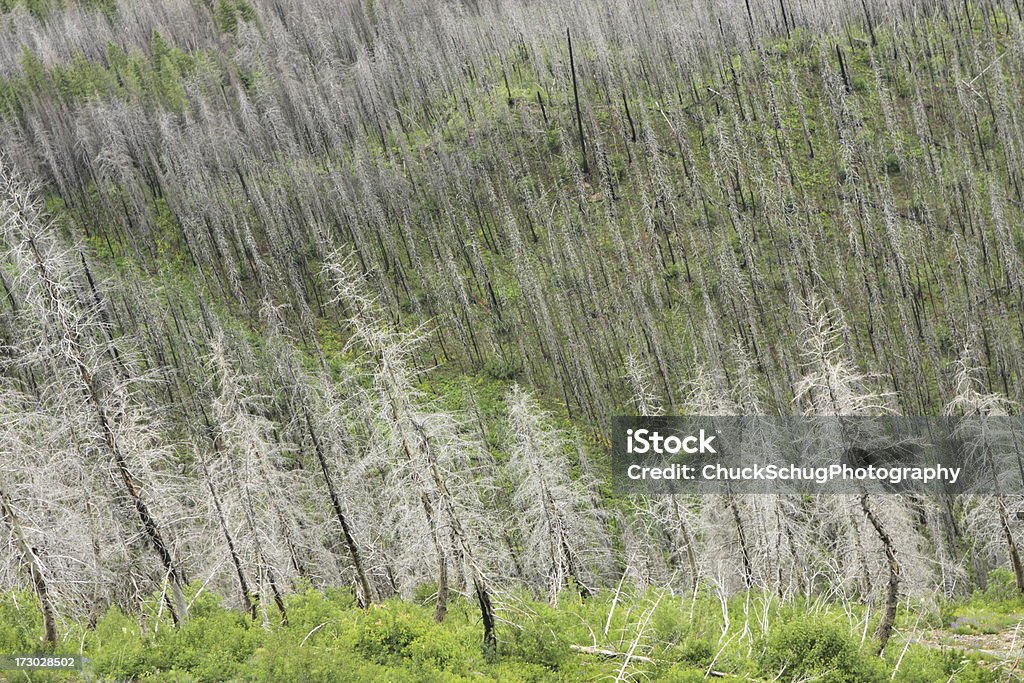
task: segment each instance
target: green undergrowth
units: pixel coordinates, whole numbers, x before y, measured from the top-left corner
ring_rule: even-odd
[[[985,588],[976,591],[969,600],[959,603],[949,602],[940,606],[940,616],[942,625],[954,634],[967,636],[995,634],[1014,629],[1024,620],[1024,596],[1017,590],[1014,577],[1010,569],[998,568],[988,573]]]
[[[724,603],[708,592],[689,600],[654,591],[608,591],[588,599],[566,593],[555,607],[517,592],[500,596],[499,650],[491,659],[482,650],[478,615],[470,601],[455,600],[444,623],[434,622],[430,601],[389,600],[365,610],[357,608],[349,591],[317,590],[302,585],[286,601],[288,624],[283,626],[276,610],[269,608],[254,621],[247,613],[228,609],[220,597],[193,586],[188,621],[175,629],[155,596],[146,603],[144,619],[130,616],[117,607],[108,608],[91,629],[75,621],[63,621],[57,653],[85,655],[92,680],[207,681],[569,681],[611,679],[623,672],[649,680],[680,682],[706,679],[846,682],[895,681],[1000,681],[995,664],[963,652],[894,642],[883,657],[878,657],[868,636],[876,623],[860,606],[781,603],[774,597],[751,593],[734,596]],[[43,628],[35,599],[28,592],[0,596],[0,653],[38,652]],[[16,680],[42,681],[75,680],[76,673],[35,672]]]

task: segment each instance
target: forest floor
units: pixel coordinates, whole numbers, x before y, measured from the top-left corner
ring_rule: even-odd
[[[1013,680],[1024,680],[1024,614],[1004,615],[1011,618],[1015,621],[995,632],[973,633],[963,632],[966,624],[959,619],[948,628],[927,630],[916,640],[919,644],[936,649],[947,650],[951,649],[979,654],[991,658],[987,663],[991,667],[999,670]]]

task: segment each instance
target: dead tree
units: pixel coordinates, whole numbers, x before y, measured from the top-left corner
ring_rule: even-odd
[[[98,331],[102,327],[95,304],[81,303],[75,251],[62,245],[54,223],[46,217],[32,191],[0,161],[0,224],[7,258],[18,269],[25,307],[33,335],[20,350],[29,360],[60,376],[65,391],[79,396],[78,401],[56,396],[50,397],[80,429],[85,448],[101,454],[116,474],[122,490],[137,518],[141,534],[160,561],[171,592],[166,601],[175,624],[185,618],[186,606],[183,589],[187,579],[169,543],[166,528],[154,512],[138,470],[148,466],[145,456],[159,457],[161,448],[148,449],[158,440],[153,428],[157,416],[137,401],[134,391],[142,378],[123,377],[112,356],[112,344]],[[129,452],[143,454],[130,463]]]
[[[514,489],[513,500],[515,517],[524,546],[523,563],[545,587],[550,603],[555,604],[559,593],[565,586],[573,586],[583,597],[592,594],[591,581],[583,574],[587,570],[585,559],[592,551],[603,546],[599,521],[586,506],[586,496],[569,474],[569,464],[565,454],[562,436],[544,422],[544,417],[534,398],[515,384],[508,396],[510,455],[507,467]]]
[[[421,407],[423,398],[412,382],[416,374],[409,355],[417,342],[417,336],[397,333],[389,328],[352,261],[335,255],[324,269],[333,282],[338,303],[347,308],[353,335],[349,345],[366,353],[374,387],[372,399],[378,403],[384,433],[379,436],[383,449],[378,456],[392,480],[391,495],[396,496],[397,511],[410,525],[417,526],[409,517],[413,510],[421,509],[437,565],[437,597],[435,618],[442,621],[447,611],[449,584],[449,565],[455,557],[463,560],[481,615],[484,651],[489,656],[496,654],[496,621],[489,582],[483,566],[484,556],[477,549],[482,540],[477,527],[483,509],[477,497],[479,482],[464,479],[465,472],[472,472],[472,452],[479,447],[462,436],[450,415]]]
[[[869,387],[873,377],[858,372],[842,351],[840,341],[843,331],[843,322],[839,310],[828,310],[819,299],[812,297],[803,306],[804,338],[802,354],[805,372],[794,387],[794,405],[803,409],[805,414],[819,416],[868,416],[891,413],[889,404],[893,394],[889,392],[880,392]],[[871,504],[867,492],[862,490],[860,497],[860,507],[882,546],[888,579],[885,594],[883,615],[875,634],[879,644],[879,653],[883,653],[895,623],[902,569],[897,555],[895,542],[878,513]],[[841,422],[837,424],[837,438],[842,439]]]

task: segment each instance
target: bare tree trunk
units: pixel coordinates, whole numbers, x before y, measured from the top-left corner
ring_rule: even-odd
[[[678,503],[676,495],[672,494],[670,498],[675,516],[683,538],[690,574],[691,595],[696,595],[699,583],[699,577],[692,537],[679,509]]]
[[[727,495],[727,505],[731,510],[740,548],[743,567],[745,586],[748,588],[752,587],[754,581],[752,564],[747,544],[745,531],[742,522],[738,506],[732,493]]]
[[[253,504],[247,488],[243,483],[243,491],[244,509],[247,526],[251,535],[259,571],[266,574],[273,598],[281,613],[282,624],[287,625],[288,621],[286,609],[276,581],[274,573],[265,553],[259,535],[260,533]],[[241,477],[231,462],[233,476],[241,482]]]
[[[127,492],[133,503],[147,538],[159,557],[170,583],[171,595],[168,599],[168,604],[174,624],[178,625],[186,616],[187,608],[183,590],[184,579],[176,567],[170,551],[163,538],[162,534],[145,501],[138,492],[134,479],[122,455],[115,449],[115,464]],[[101,418],[103,419],[108,445],[112,445],[112,434],[107,426],[101,410]]]
[[[342,536],[355,570],[359,589],[357,604],[361,607],[365,608],[376,601],[376,595],[372,589],[365,570],[359,550],[347,519],[342,509],[341,503],[320,442],[314,430],[308,410],[303,409],[308,432],[312,440],[319,465],[327,487],[333,510],[342,530]]]
[[[1006,540],[1009,555],[1014,574],[1016,587],[1019,592],[1024,593],[1024,565],[1022,565],[1021,557],[1010,526],[1005,500],[1000,492],[997,496],[997,504],[1001,527]]]
[[[176,566],[169,548],[164,539],[160,528],[138,490],[134,478],[122,453],[100,397],[96,379],[90,371],[83,355],[81,334],[66,320],[61,318],[62,332],[67,344],[66,357],[76,369],[87,401],[92,407],[106,446],[128,495],[136,510],[145,536],[158,555],[171,586],[171,596],[166,600],[175,626],[185,617],[187,609],[182,587],[184,578]],[[31,249],[34,267],[41,282],[53,301],[60,301],[62,296],[58,284],[51,276],[44,257],[34,239],[29,239],[28,243]]]
[[[250,591],[246,577],[232,537],[225,518],[219,497],[213,485],[204,457],[200,455],[200,462],[214,506],[218,519],[219,524],[229,550],[229,554],[239,583],[239,587],[242,598],[242,604],[253,620],[257,618],[256,605],[251,601]]]
[[[879,642],[879,654],[883,654],[894,626],[898,602],[898,593],[901,574],[901,569],[897,559],[893,542],[880,521],[869,506],[868,493],[861,493],[860,503],[863,511],[882,543],[887,563],[889,576],[886,595],[885,608],[882,618],[876,630],[876,637]]]
[[[102,582],[101,576],[102,572],[102,555],[96,527],[92,504],[86,499],[85,504],[85,510],[90,536],[90,547],[94,565],[94,574],[92,578],[92,595],[90,601],[88,623],[90,628],[95,628],[101,614],[101,606],[100,593]]]
[[[439,536],[434,509],[426,493],[422,492],[420,496],[425,515],[431,530],[432,538],[438,565],[438,580],[437,595],[434,616],[435,621],[441,622],[445,619],[448,607],[449,587],[447,564],[447,557]],[[395,425],[400,424],[400,411],[398,401],[389,392],[387,397],[392,419]],[[412,447],[406,435],[401,433],[402,450],[409,463],[415,463],[415,458]],[[420,434],[424,444],[428,448],[425,435]]]
[[[433,507],[425,493],[421,497],[422,504],[429,524],[437,558],[438,568],[438,578],[437,595],[434,614],[434,620],[440,623],[445,619],[447,612],[449,591],[447,565],[447,557],[439,538]]]
[[[1004,496],[999,485],[1000,476],[990,449],[986,443],[984,450],[985,459],[991,474],[992,480],[995,485],[994,491],[1001,529],[1004,535],[1011,564],[1014,574],[1016,587],[1019,592],[1024,593],[1024,569],[1018,548],[1009,523],[1009,516]]]
[[[266,570],[269,583],[275,603],[281,615],[281,622],[283,626],[287,626],[289,622],[286,607],[283,600],[283,597],[278,587],[275,575],[272,568],[266,563]]]
[[[4,491],[0,488],[0,507],[5,518],[12,528],[15,542],[22,556],[22,560],[29,575],[35,592],[39,600],[44,623],[44,642],[47,647],[54,647],[57,642],[57,630],[53,605],[42,567],[35,549],[30,546],[25,537],[20,521],[10,504],[7,496]]]
[[[865,17],[866,24],[869,31],[872,46],[874,47],[878,44],[874,29],[874,24],[872,18],[865,0],[861,0],[861,4]]]
[[[488,657],[493,657],[497,652],[496,627],[495,614],[486,585],[478,578],[474,578],[474,586],[480,608],[484,632],[483,637],[484,654]]]
[[[449,593],[447,565],[446,555],[441,551],[438,556],[438,588],[434,616],[434,620],[438,622],[443,622],[447,614]]]
[[[461,550],[472,569],[474,586],[478,599],[484,631],[484,639],[485,651],[493,652],[496,642],[494,630],[495,626],[495,618],[489,595],[487,584],[482,573],[476,564],[475,557],[465,535],[461,521],[456,512],[449,489],[441,475],[433,455],[429,454],[432,475],[442,503],[446,506],[452,534],[455,539],[457,548]],[[420,437],[425,445],[429,443],[426,435],[420,431]]]
[[[579,99],[574,56],[570,31],[567,28],[566,32],[569,54],[572,79],[573,92],[578,129],[578,136],[581,149],[582,164],[582,170],[584,174],[589,174],[589,165],[586,151],[586,147],[581,110]]]

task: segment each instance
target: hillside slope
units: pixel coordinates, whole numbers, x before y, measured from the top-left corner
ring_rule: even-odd
[[[238,661],[209,680],[256,677],[263,648],[286,647],[336,620],[322,647],[359,651],[366,677],[425,658],[452,676],[473,676],[468,660],[500,679],[503,655],[538,667],[536,676],[671,675],[811,676],[822,663],[790,661],[811,642],[823,642],[825,669],[901,671],[900,647],[953,618],[948,600],[976,599],[1015,615],[1024,572],[1016,541],[1024,508],[1019,497],[611,497],[607,481],[607,423],[613,414],[1018,414],[1024,358],[1024,196],[1024,20],[1017,2],[802,1],[709,3],[299,0],[0,0],[0,347],[4,461],[0,462],[0,582],[14,625],[0,643],[84,643],[117,678],[180,669],[205,680],[195,661],[143,661],[146,647],[180,648],[190,629],[238,628]],[[917,646],[902,651],[944,681],[961,663]],[[456,654],[422,653],[410,643],[451,637]],[[692,633],[673,621],[684,610],[705,615]],[[462,652],[471,632],[484,637],[479,661]],[[119,639],[124,614],[137,616],[144,630]],[[558,628],[566,630],[554,654],[539,642]],[[609,635],[623,590],[627,623]],[[395,622],[376,633],[375,608]],[[964,664],[983,680],[991,665]],[[139,660],[122,671],[118,651]]]

